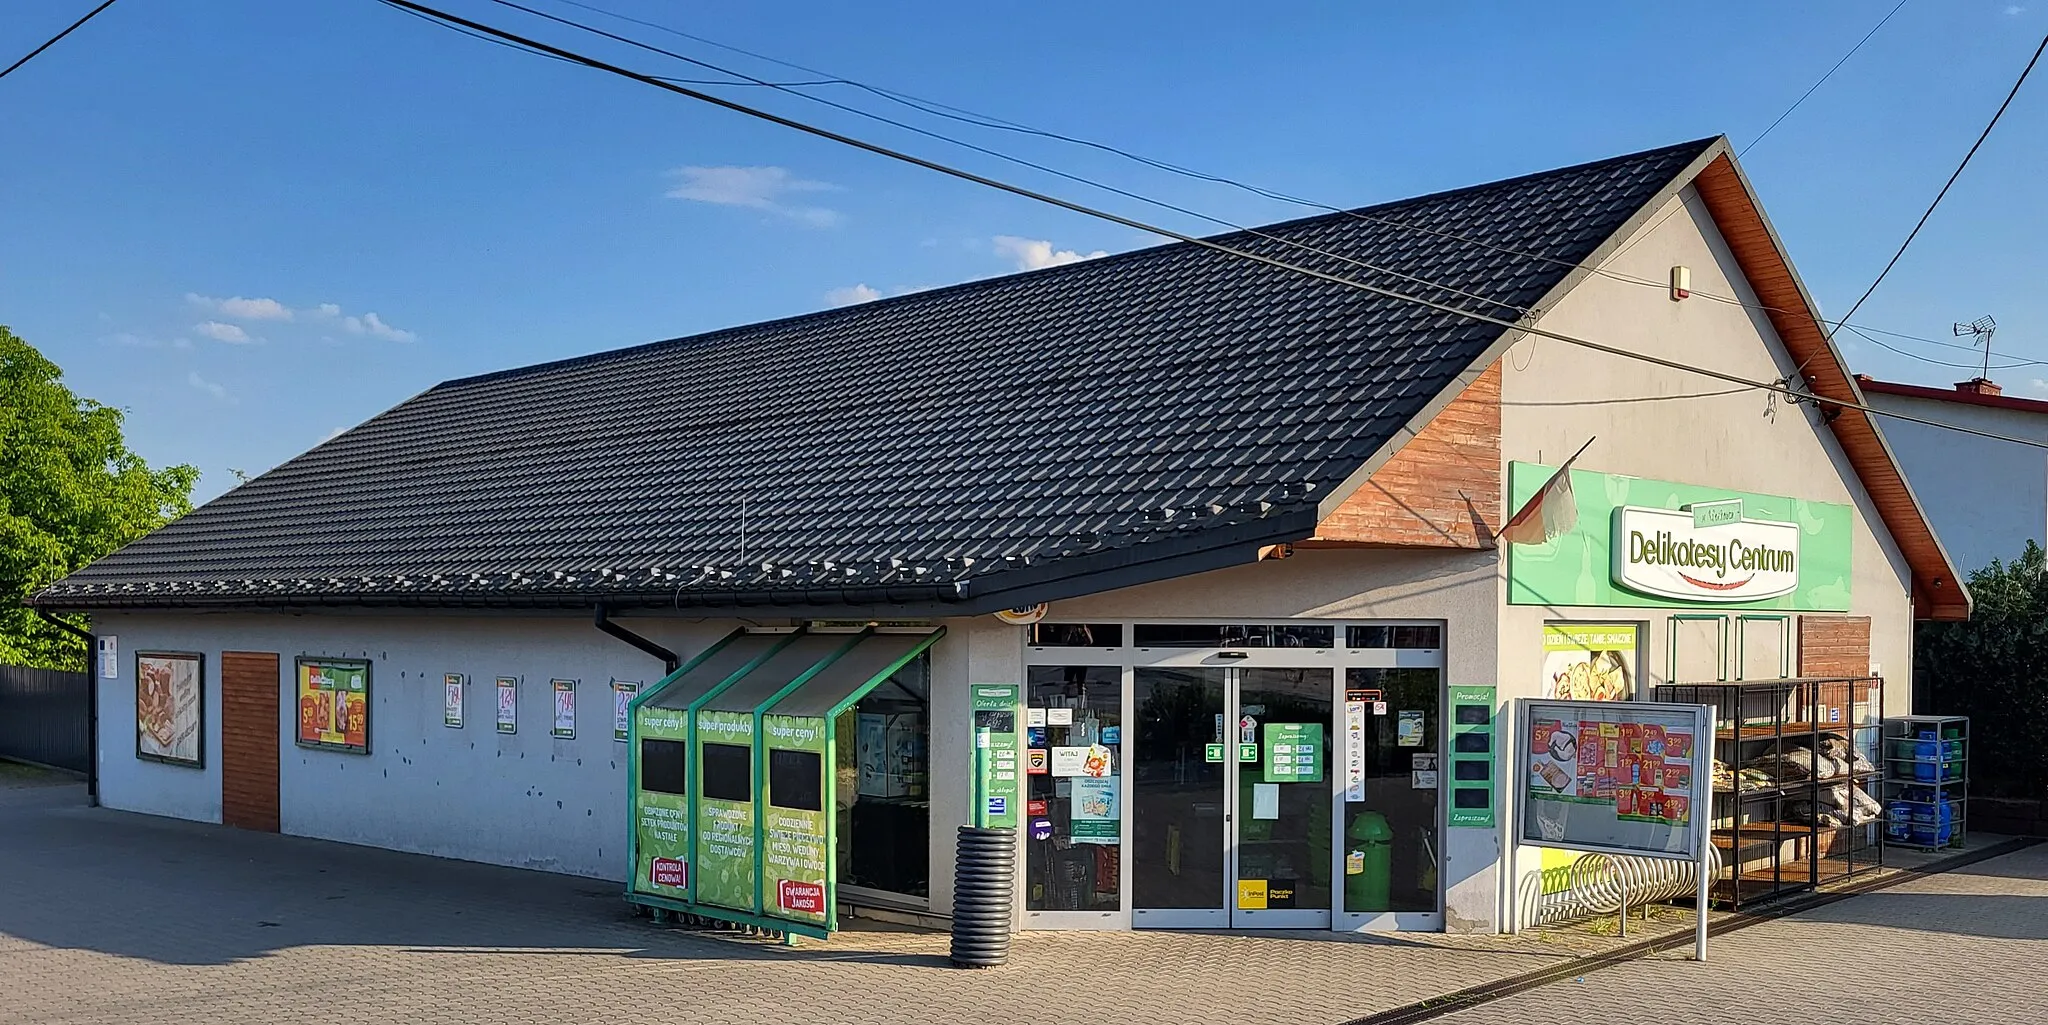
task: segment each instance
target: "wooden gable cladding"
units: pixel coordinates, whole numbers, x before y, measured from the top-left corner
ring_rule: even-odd
[[[1791,357],[1804,369],[1805,383],[1816,396],[1861,404],[1862,397],[1838,355],[1743,176],[1725,152],[1699,173],[1693,184]],[[1855,408],[1826,405],[1823,413],[1893,540],[1911,567],[1913,606],[1918,619],[1967,620],[1971,603],[1870,415]]]
[[[1798,675],[1804,677],[1862,677],[1869,673],[1871,620],[1867,617],[1806,615],[1798,619]]]
[[[1320,524],[1314,537],[1301,544],[1408,546],[1490,550],[1499,523],[1502,488],[1501,435],[1501,368],[1496,361],[1443,409]]]

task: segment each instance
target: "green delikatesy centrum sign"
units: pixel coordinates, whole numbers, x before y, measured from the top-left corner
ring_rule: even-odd
[[[1573,469],[1570,473],[1577,518],[1573,530],[1540,545],[1508,544],[1508,602],[1515,605],[1694,608],[1839,612],[1849,610],[1854,520],[1849,506]],[[1517,462],[1510,464],[1509,509],[1519,509],[1555,474],[1555,467]],[[1784,580],[1783,593],[1748,599],[1742,590],[1773,578]],[[1658,584],[1621,585],[1616,575],[1653,580],[1660,574],[1683,584],[1671,589]],[[1667,589],[1661,595],[1641,588]]]

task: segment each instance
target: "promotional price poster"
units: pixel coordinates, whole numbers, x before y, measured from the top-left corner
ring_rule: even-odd
[[[1581,721],[1570,719],[1537,718],[1531,726],[1528,791],[1531,797],[1582,804],[1610,805],[1619,820],[1684,826],[1690,821],[1695,738],[1690,730],[1671,729],[1654,723]]]
[[[554,717],[551,735],[554,739],[569,740],[576,736],[576,680],[551,680],[553,696]]]
[[[307,659],[297,663],[297,745],[305,747],[322,748],[360,754],[368,754],[367,740],[369,683],[369,662]]]
[[[639,682],[614,681],[611,685],[614,702],[614,741],[623,743],[629,741],[629,727],[631,703],[636,696],[640,687]]]
[[[517,692],[519,680],[515,678],[497,678],[495,683],[496,691],[496,731],[501,734],[516,734],[518,718],[517,713]]]

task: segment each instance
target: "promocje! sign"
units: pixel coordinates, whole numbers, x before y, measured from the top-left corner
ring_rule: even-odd
[[[1624,506],[1613,510],[1612,577],[1617,585],[1640,593],[1699,602],[1747,602],[1790,594],[1799,587],[1800,527],[1793,523],[1737,518],[1696,516],[1693,511]]]

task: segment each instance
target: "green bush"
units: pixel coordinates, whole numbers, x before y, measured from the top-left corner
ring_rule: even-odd
[[[2048,799],[2048,575],[2044,575],[2044,551],[2030,540],[2024,554],[2011,562],[1998,561],[1972,574],[1969,584],[1974,601],[1973,617],[1967,622],[1921,624],[1917,636],[1915,666],[1931,713],[1971,717],[1970,775],[1972,792],[1988,796]]]

